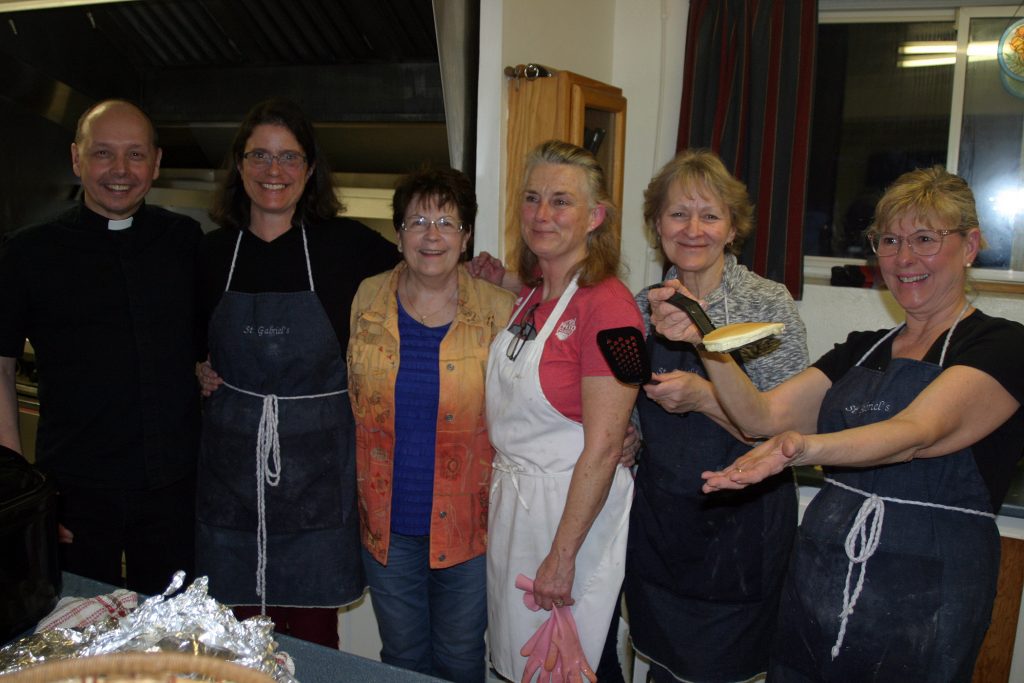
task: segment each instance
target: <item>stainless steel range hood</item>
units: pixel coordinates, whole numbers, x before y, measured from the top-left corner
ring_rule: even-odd
[[[239,120],[253,103],[280,94],[298,101],[317,124],[319,138],[333,170],[340,174],[349,206],[363,206],[363,198],[352,195],[357,187],[380,192],[390,187],[395,176],[427,162],[473,170],[478,3],[470,0],[293,0],[138,0],[133,2],[53,3],[60,7],[43,7],[39,0],[0,0],[0,115],[10,162],[0,167],[0,232],[39,220],[77,199],[78,184],[70,169],[68,148],[78,115],[94,102],[107,97],[124,97],[139,103],[154,118],[164,152],[163,173],[150,199],[202,215],[205,207],[180,204],[201,201],[212,189]]]

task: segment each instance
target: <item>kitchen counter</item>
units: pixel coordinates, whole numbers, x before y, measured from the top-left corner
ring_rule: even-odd
[[[295,676],[300,683],[340,683],[347,681],[362,683],[427,683],[441,681],[436,678],[398,668],[338,650],[333,650],[316,644],[279,634],[274,635],[282,650],[286,652],[294,659],[296,669]],[[111,592],[115,588],[107,584],[64,572],[62,596],[91,597]]]

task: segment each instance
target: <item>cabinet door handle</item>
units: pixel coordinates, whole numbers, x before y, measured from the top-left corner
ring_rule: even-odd
[[[504,74],[507,78],[519,80],[520,79],[533,80],[537,78],[541,78],[552,77],[554,74],[554,70],[539,64],[529,63],[531,64],[519,64],[515,66],[506,66],[504,70]]]

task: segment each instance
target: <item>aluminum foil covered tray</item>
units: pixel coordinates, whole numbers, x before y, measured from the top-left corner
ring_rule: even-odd
[[[0,676],[46,662],[97,655],[133,652],[176,652],[217,657],[263,672],[279,683],[296,683],[290,658],[279,650],[273,635],[274,623],[267,617],[255,617],[239,622],[229,608],[208,595],[207,577],[199,577],[183,591],[184,572],[177,572],[164,594],[147,599],[136,609],[80,629],[60,627],[42,631],[15,641],[0,649]]]

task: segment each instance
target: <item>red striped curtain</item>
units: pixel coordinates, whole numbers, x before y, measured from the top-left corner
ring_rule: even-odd
[[[690,0],[690,4],[681,113],[677,149],[707,147],[719,154],[728,168],[747,185],[755,206],[756,230],[744,247],[743,262],[761,275],[785,283],[795,298],[800,298],[802,287],[802,253],[817,18],[817,0]]]

